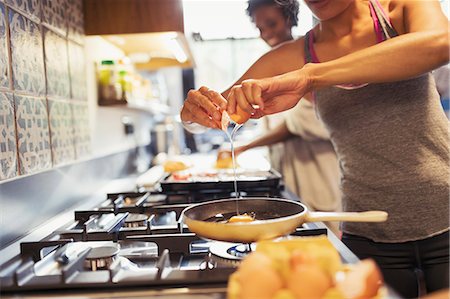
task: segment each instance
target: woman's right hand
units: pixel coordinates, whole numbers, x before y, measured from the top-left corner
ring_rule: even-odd
[[[188,93],[180,113],[181,119],[184,122],[194,122],[210,128],[221,129],[221,123],[222,113],[227,107],[227,101],[223,98],[221,94],[208,88],[203,86],[197,90],[190,90]]]
[[[238,105],[244,111],[252,115],[252,118],[259,118],[266,115],[277,113],[287,110],[295,106],[301,98],[312,90],[312,84],[308,72],[309,66],[304,66],[303,68],[280,75],[272,77],[257,80],[253,79],[245,80],[240,84],[232,87],[227,99],[228,102],[227,111],[230,114],[236,113]]]

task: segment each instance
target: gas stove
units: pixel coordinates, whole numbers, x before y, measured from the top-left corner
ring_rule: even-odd
[[[0,276],[1,291],[3,295],[18,294],[25,292],[48,291],[55,292],[67,290],[109,292],[113,290],[136,290],[144,287],[146,291],[159,289],[174,290],[178,288],[191,289],[203,290],[208,287],[220,287],[223,296],[229,275],[235,271],[242,258],[254,249],[254,244],[233,244],[202,239],[190,232],[180,219],[183,209],[196,202],[232,196],[228,194],[201,194],[189,193],[165,194],[156,192],[127,192],[107,194],[106,199],[91,209],[74,211],[73,219],[55,230],[39,241],[20,243],[20,254],[1,265]],[[305,225],[298,228],[292,235],[301,236],[327,234],[326,228]],[[280,187],[274,190],[249,191],[247,196],[260,196],[289,198],[289,194]]]

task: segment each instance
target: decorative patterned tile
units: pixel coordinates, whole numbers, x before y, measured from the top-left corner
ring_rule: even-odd
[[[48,99],[49,109],[49,115],[51,138],[51,145],[53,160],[53,166],[64,164],[75,160],[74,132],[73,127],[73,121],[70,101],[57,101]]]
[[[83,0],[72,0],[68,2],[68,9],[67,7],[68,15],[68,37],[73,40],[79,43],[84,43],[84,19],[83,4]]]
[[[81,102],[72,103],[72,107],[74,122],[75,147],[77,159],[83,158],[89,156],[92,150],[91,143],[91,139],[89,121],[89,114],[88,107],[87,103]]]
[[[4,5],[0,2],[0,87],[5,87],[5,88],[9,87],[8,66],[9,65],[8,60],[8,56],[6,44],[6,26],[5,9]]]
[[[39,96],[45,94],[45,82],[42,44],[41,27],[20,14],[12,10],[9,10],[9,23],[11,39],[12,73],[14,89],[29,92]]]
[[[41,18],[41,9],[40,0],[6,0],[6,3],[11,7],[25,15],[29,18],[35,20],[33,21],[39,22]]]
[[[87,100],[86,87],[85,61],[84,52],[84,48],[72,42],[68,42],[69,54],[69,58],[71,89],[71,98],[79,100]]]
[[[66,99],[70,98],[70,84],[68,64],[67,45],[67,41],[51,31],[52,30],[45,30],[44,42],[45,50],[45,55],[47,83],[47,95],[59,97]]]
[[[48,122],[48,117],[45,99],[14,95],[15,102],[17,131],[20,174],[30,174],[38,171],[47,169],[51,167],[51,159],[50,140]]]
[[[68,15],[67,14],[68,2],[73,0],[42,0],[42,5],[43,15],[42,20],[45,25],[51,28],[64,36],[68,35],[67,34],[67,27],[68,23],[67,19]]]
[[[14,107],[12,98],[12,94],[0,93],[0,168],[0,180],[2,180],[14,177],[18,175],[17,160],[17,149],[15,125],[14,114]]]

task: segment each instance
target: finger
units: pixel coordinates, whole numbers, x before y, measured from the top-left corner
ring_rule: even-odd
[[[187,109],[186,104],[183,104],[182,108],[180,112],[180,114],[181,120],[186,122],[187,121],[193,121],[190,118],[190,114],[188,108]]]
[[[236,88],[235,91],[235,95],[237,103],[242,109],[243,110],[248,113],[251,114],[254,112],[254,109],[249,101],[246,97],[242,89],[243,88]]]
[[[241,85],[241,90],[242,92],[245,96],[248,101],[253,102],[253,98],[252,89],[253,84],[249,81],[245,82],[245,80]]]
[[[221,115],[217,108],[217,106],[213,104],[213,103],[208,97],[203,95],[200,91],[192,90],[188,92],[188,97],[187,102],[198,106],[205,110],[209,116],[213,117],[214,119],[219,120],[221,119]],[[193,109],[189,109],[194,113]]]
[[[223,96],[219,93],[211,89],[206,91],[203,88],[203,91],[200,90],[200,91],[203,95],[208,97],[212,102],[223,110],[225,110],[227,106],[227,102]]]
[[[206,113],[199,108],[192,105],[184,105],[183,114],[183,120],[185,121],[194,122],[208,127],[210,126],[208,122],[209,121],[205,121],[210,118]]]
[[[197,90],[203,94],[208,92],[209,90],[209,88],[205,86],[202,86]]]
[[[259,107],[259,109],[264,110],[264,101],[262,97],[262,92],[261,87],[257,84],[253,84],[252,87],[252,91],[251,89],[253,100],[254,98],[255,102]]]
[[[255,80],[249,79],[251,80],[246,80],[242,82],[243,89],[245,94],[246,94],[247,98],[252,105],[252,106],[257,105],[259,109],[263,109],[264,107],[264,102],[262,96],[262,91],[260,86],[259,83],[260,80]]]
[[[251,118],[254,119],[258,119],[266,115],[264,111],[259,109],[256,109],[254,113],[252,114]]]
[[[219,128],[219,127],[215,121],[202,109],[197,106],[193,105],[185,105],[184,112],[185,110],[183,119],[185,120],[194,122],[210,128]]]
[[[234,92],[235,87],[232,87],[228,95],[227,100],[227,111],[230,115],[235,113],[236,109],[236,100]]]

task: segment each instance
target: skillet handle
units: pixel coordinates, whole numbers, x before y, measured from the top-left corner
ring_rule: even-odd
[[[384,211],[366,211],[364,212],[310,212],[306,214],[306,222],[331,221],[337,221],[358,222],[382,222],[387,221],[388,213]]]

